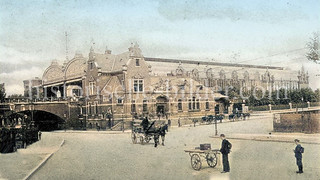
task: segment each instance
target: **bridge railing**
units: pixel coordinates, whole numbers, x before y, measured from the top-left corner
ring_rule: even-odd
[[[83,100],[83,98],[81,97],[74,98],[70,97],[66,98],[35,98],[31,99],[27,97],[16,97],[12,98],[5,98],[5,103],[23,103],[40,102],[58,102],[63,101],[74,102],[78,102]]]

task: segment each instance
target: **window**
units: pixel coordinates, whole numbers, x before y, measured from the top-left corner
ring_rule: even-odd
[[[88,110],[88,114],[91,114],[92,112],[91,110],[92,106],[91,108],[91,103],[87,103],[89,104]]]
[[[182,111],[182,100],[180,98],[178,101],[178,111]]]
[[[136,59],[136,66],[140,66],[140,64],[139,59]]]
[[[117,100],[118,105],[119,104],[122,104],[123,102],[122,96],[121,98],[120,96]]]
[[[98,102],[95,102],[94,109],[94,114],[98,114]]]
[[[181,90],[185,90],[185,86],[183,85],[179,85],[179,89]]]
[[[143,112],[147,112],[148,110],[147,104],[147,100],[143,100]]]
[[[144,87],[143,86],[143,80],[141,79],[138,79],[134,80],[134,92],[143,92]]]
[[[193,109],[196,109],[196,101],[194,96],[192,100],[193,104]]]
[[[135,102],[136,101],[132,100],[131,108],[131,112],[136,112],[136,107]]]
[[[200,108],[200,103],[198,98],[196,101],[196,109],[199,110]]]
[[[94,93],[95,82],[89,82],[89,95],[93,95]]]
[[[206,102],[206,110],[209,110],[209,103],[207,99]]]
[[[90,70],[92,70],[94,67],[94,63],[92,62],[90,62],[89,65]]]
[[[196,97],[191,98],[193,99],[189,99],[189,110],[199,110],[200,108],[200,103],[199,99],[196,99]]]

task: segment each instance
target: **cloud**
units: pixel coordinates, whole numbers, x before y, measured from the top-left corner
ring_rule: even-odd
[[[185,1],[171,0],[166,0],[159,3],[158,13],[170,21],[183,20],[206,19],[229,19],[233,21],[241,20],[258,21],[272,22],[273,23],[277,22],[279,23],[283,21],[304,19],[308,17],[304,13],[300,11],[299,7],[293,4],[286,3],[282,3],[278,2],[276,7],[272,4],[274,3],[270,1],[257,1],[253,2],[239,1],[205,1],[189,0]]]

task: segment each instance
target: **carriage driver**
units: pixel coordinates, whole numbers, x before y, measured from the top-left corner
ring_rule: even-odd
[[[146,131],[147,127],[148,129],[149,124],[148,117],[145,117],[141,123],[140,125],[142,126],[144,131]]]

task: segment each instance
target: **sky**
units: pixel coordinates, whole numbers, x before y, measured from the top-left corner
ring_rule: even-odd
[[[98,52],[103,53],[107,47],[115,54],[125,52],[132,43],[138,43],[145,57],[156,57],[208,61],[279,66],[298,71],[303,65],[310,75],[310,87],[314,89],[320,88],[320,75],[320,65],[308,61],[305,56],[308,51],[306,45],[315,32],[320,32],[320,0],[266,0],[262,1],[252,0],[188,0],[184,1],[172,0],[137,1],[121,0],[116,1],[100,0],[0,0],[0,83],[4,82],[7,94],[23,94],[23,80],[41,77],[44,71],[54,59],[63,62],[67,54],[70,60],[76,52],[80,52],[87,57],[91,46]],[[69,34],[66,42],[65,32]],[[66,44],[68,44],[68,53],[66,53]]]

